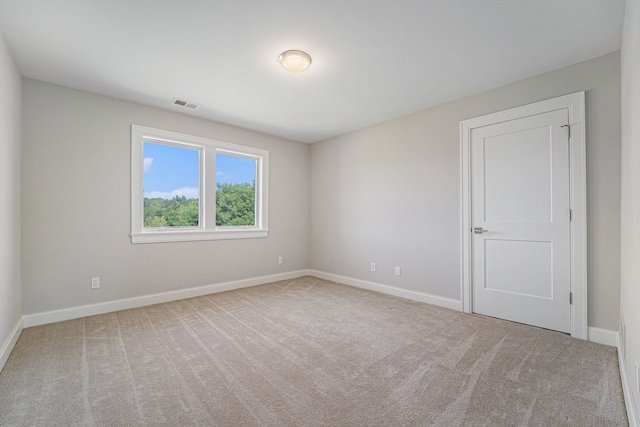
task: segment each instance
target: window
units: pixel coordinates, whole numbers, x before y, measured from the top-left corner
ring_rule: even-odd
[[[216,226],[255,226],[255,188],[257,160],[253,158],[231,154],[225,154],[218,152],[216,156]]]
[[[132,222],[131,237],[133,243],[142,243],[267,237],[268,151],[135,125],[132,125]]]
[[[143,191],[144,201],[143,205],[144,221],[143,228],[162,229],[169,227],[198,227],[200,223],[200,194],[199,189],[201,149],[144,140],[143,145]]]

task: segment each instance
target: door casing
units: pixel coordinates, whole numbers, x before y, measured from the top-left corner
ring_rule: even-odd
[[[572,303],[570,307],[571,325],[571,336],[582,339],[588,339],[587,309],[587,255],[586,180],[585,99],[584,91],[462,121],[460,125],[461,162],[461,287],[463,312],[472,313],[472,277],[471,230],[472,226],[471,215],[471,201],[470,146],[472,129],[560,109],[568,109],[570,130],[569,148],[570,170],[570,208],[573,216],[570,224],[571,246],[571,283]]]

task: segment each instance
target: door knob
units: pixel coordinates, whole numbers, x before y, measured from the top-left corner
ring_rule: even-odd
[[[486,233],[490,230],[486,230],[481,227],[476,227],[472,229],[475,234],[479,234]]]

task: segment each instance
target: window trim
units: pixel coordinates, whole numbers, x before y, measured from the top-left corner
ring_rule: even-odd
[[[268,198],[269,152],[261,149],[137,125],[133,124],[131,128],[131,231],[130,235],[132,243],[150,243],[263,238],[268,237]],[[144,227],[144,141],[161,143],[180,147],[200,149],[200,218],[198,227],[192,227],[164,229]],[[216,201],[215,197],[216,185],[216,153],[236,155],[256,159],[256,201],[255,226],[216,226]]]

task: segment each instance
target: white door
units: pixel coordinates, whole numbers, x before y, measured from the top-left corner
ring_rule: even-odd
[[[552,111],[472,129],[470,137],[471,237],[472,312],[565,332],[571,332],[570,290],[571,272],[570,187],[568,123],[568,109]]]

